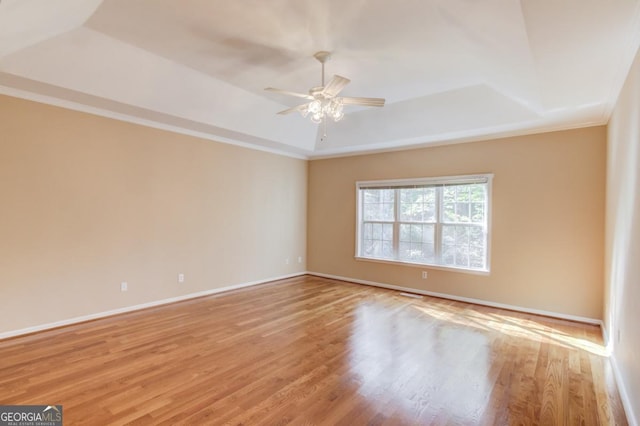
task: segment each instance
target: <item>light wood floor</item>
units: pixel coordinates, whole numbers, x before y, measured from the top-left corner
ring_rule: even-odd
[[[6,340],[0,342],[0,404],[63,404],[65,425],[142,424],[345,425],[505,425],[512,424],[569,425],[627,424],[603,350],[599,327],[573,323],[433,298],[414,299],[401,296],[398,292],[314,277],[301,277]]]

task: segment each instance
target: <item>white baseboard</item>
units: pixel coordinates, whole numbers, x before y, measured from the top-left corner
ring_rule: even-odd
[[[233,285],[203,291],[175,297],[87,315],[21,329],[0,333],[0,339],[3,339],[16,336],[92,320],[119,314],[200,297],[284,279],[305,275],[311,275],[372,286],[419,294],[470,303],[551,317],[596,325],[600,325],[606,337],[603,324],[601,320],[584,317],[522,307],[483,300],[458,296],[383,283],[310,271],[306,271]]]
[[[603,320],[579,316],[529,308],[506,304],[442,293],[433,292],[409,287],[406,287],[383,283],[340,276],[314,272],[307,272],[310,275],[333,279],[389,289],[419,294],[457,301],[498,308],[521,312],[574,321],[587,324],[598,325],[603,329]]]
[[[609,358],[615,378],[616,386],[618,390],[627,419],[628,424],[631,426],[638,426],[638,422],[636,417],[631,403],[631,399],[628,393],[627,393],[624,380],[620,370],[619,369],[615,356],[611,355]]]
[[[248,282],[227,286],[160,300],[145,303],[82,316],[16,330],[0,333],[0,340],[21,335],[28,334],[45,330],[74,324],[116,315],[148,308],[167,304],[191,299],[228,291],[257,285],[269,282],[306,275],[306,271],[297,273]]]

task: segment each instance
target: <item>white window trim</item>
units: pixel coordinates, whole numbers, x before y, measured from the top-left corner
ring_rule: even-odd
[[[493,200],[492,191],[492,184],[494,175],[490,173],[480,174],[447,176],[421,178],[356,181],[355,189],[356,195],[356,210],[357,216],[356,220],[355,251],[355,260],[389,264],[459,272],[480,275],[490,275],[491,256],[492,224],[492,204]],[[487,186],[487,198],[486,213],[487,224],[486,259],[486,269],[476,269],[466,268],[444,265],[410,262],[400,260],[365,257],[360,256],[362,214],[361,203],[361,187],[368,187],[373,188],[378,187],[382,188],[392,186],[431,185],[449,183],[453,182],[458,183],[474,183],[479,181],[486,182]],[[396,209],[398,204],[396,201]],[[394,238],[397,238],[394,233]]]

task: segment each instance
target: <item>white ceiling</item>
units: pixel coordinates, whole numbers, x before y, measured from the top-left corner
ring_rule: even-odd
[[[606,123],[640,42],[640,0],[303,0],[0,0],[0,92],[222,141],[309,158],[411,146],[421,146]],[[327,75],[339,74],[352,80],[341,95],[387,98],[385,108],[347,107],[345,120],[327,125],[328,139],[320,141],[320,128],[297,114],[282,116],[275,113],[303,100],[263,91],[270,86],[304,93],[320,81],[320,66],[311,55],[318,50],[330,50],[334,57],[327,63]]]

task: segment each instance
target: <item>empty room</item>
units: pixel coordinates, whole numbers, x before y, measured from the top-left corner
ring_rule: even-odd
[[[0,0],[0,425],[638,425],[640,414],[640,55],[640,0],[424,0],[420,1],[254,0]]]

